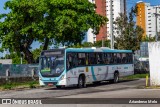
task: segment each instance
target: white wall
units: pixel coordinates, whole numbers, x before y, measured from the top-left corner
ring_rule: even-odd
[[[0,59],[0,63],[3,64],[12,64],[12,59]]]
[[[150,72],[150,84],[153,86],[160,85],[160,42],[151,42],[151,44],[150,42],[148,46],[149,50],[149,58]]]

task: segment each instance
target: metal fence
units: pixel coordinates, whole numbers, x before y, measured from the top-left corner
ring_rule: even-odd
[[[38,76],[38,64],[21,64],[23,65],[19,64],[0,64],[0,77],[5,77],[7,74],[8,71],[9,74],[8,75],[11,77],[29,77],[33,76],[33,72],[34,72],[34,75],[37,76]]]
[[[140,57],[149,57],[148,50],[148,42],[141,42],[140,47]]]

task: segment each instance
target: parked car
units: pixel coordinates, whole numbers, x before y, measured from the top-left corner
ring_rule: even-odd
[[[134,65],[134,73],[136,74],[149,73],[149,60],[135,60]]]

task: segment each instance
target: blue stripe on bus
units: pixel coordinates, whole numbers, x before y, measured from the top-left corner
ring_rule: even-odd
[[[132,50],[123,50],[109,49],[103,49],[99,48],[95,49],[91,49],[87,48],[89,49],[85,48],[70,48],[66,49],[66,52],[111,52],[115,53],[113,52],[118,53],[132,53]]]
[[[94,50],[92,49],[85,49],[81,48],[83,49],[79,48],[75,49],[70,48],[65,50],[67,51],[65,52],[94,52]]]
[[[122,53],[132,53],[132,50],[109,50],[103,49],[103,52],[109,52]]]
[[[95,76],[93,66],[91,66],[91,70],[93,79],[95,82],[97,80]]]

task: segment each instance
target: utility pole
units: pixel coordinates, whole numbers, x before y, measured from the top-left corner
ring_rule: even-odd
[[[154,7],[156,8],[156,10],[154,14],[155,15],[155,19],[156,29],[156,33],[155,42],[159,41],[158,40],[158,36],[157,23],[157,17],[160,16],[160,14],[157,13],[157,9],[160,8],[159,6]]]
[[[114,49],[114,42],[113,29],[113,21],[112,8],[112,0],[110,0],[110,30],[111,44],[111,49]]]

